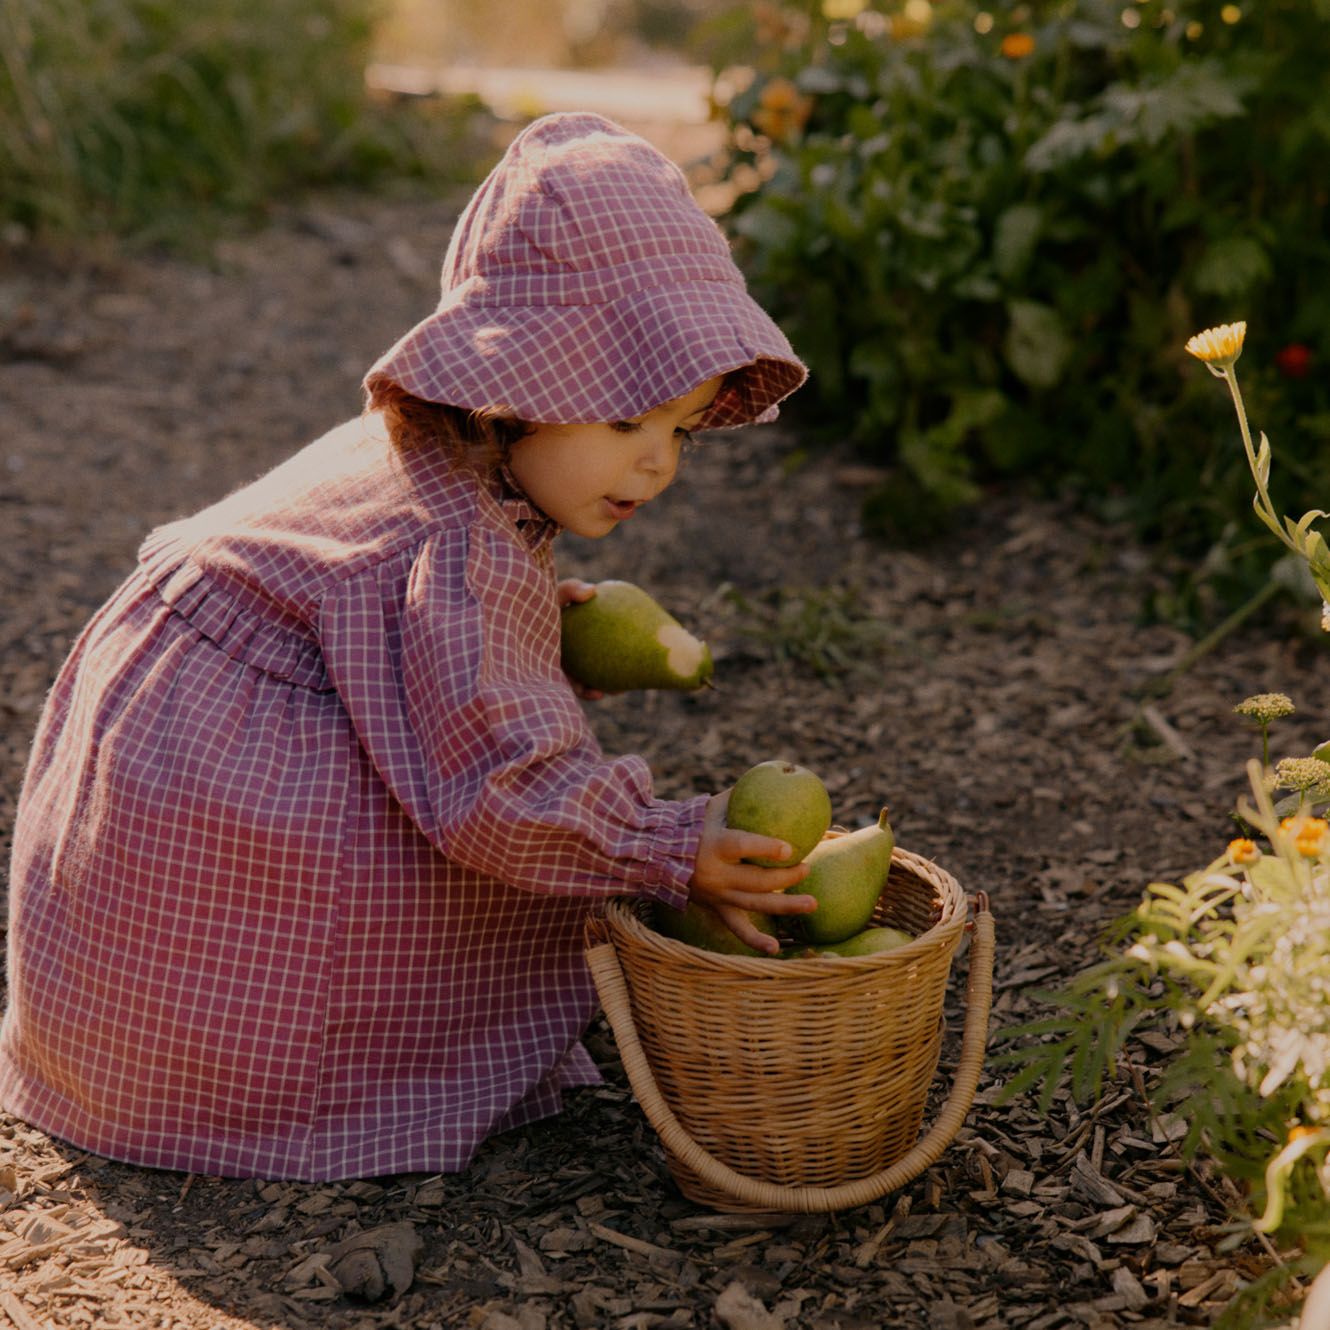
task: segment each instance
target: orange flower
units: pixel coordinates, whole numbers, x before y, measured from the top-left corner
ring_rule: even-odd
[[[801,93],[790,79],[779,77],[771,80],[764,86],[759,96],[759,106],[752,114],[752,122],[759,131],[777,143],[785,141],[802,129],[812,111],[813,99]]]
[[[1227,848],[1228,856],[1234,864],[1248,864],[1256,862],[1260,857],[1260,851],[1253,840],[1246,838],[1236,838],[1229,842]]]
[[[1302,815],[1283,819],[1279,825],[1280,831],[1293,836],[1295,852],[1307,858],[1318,858],[1326,846],[1326,836],[1330,828],[1330,824],[1323,818]]]
[[[1035,38],[1030,34],[1023,32],[1015,32],[1005,35],[1000,45],[1000,52],[1004,57],[1014,60],[1022,59],[1032,55],[1036,48]]]
[[[1295,839],[1295,848],[1299,854],[1306,858],[1317,858],[1324,848],[1326,828],[1325,822],[1319,819],[1308,819],[1308,825],[1299,831]]]

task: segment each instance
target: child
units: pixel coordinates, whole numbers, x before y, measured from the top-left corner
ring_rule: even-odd
[[[48,699],[30,759],[15,826],[9,947],[11,995],[0,1037],[0,1106],[78,1147],[127,1162],[221,1175],[318,1180],[464,1168],[486,1136],[558,1111],[562,1090],[598,1079],[579,1040],[596,1006],[580,949],[587,900],[632,892],[680,909],[689,897],[717,908],[738,935],[769,948],[741,912],[811,910],[811,897],[779,895],[807,870],[755,868],[741,858],[788,854],[776,840],[724,829],[725,795],[662,802],[640,757],[605,758],[559,665],[559,606],[593,588],[555,579],[550,542],[560,529],[602,537],[670,484],[687,431],[769,419],[806,373],[777,329],[749,298],[719,231],[689,197],[680,171],[646,143],[595,115],[541,118],[520,134],[462,214],[444,262],[441,305],[381,358],[366,377],[367,411],[213,507],[150,534],[135,571],[81,634]]]

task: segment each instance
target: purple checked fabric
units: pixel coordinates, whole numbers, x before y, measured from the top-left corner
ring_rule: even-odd
[[[576,113],[546,116],[524,129],[461,215],[444,261],[438,310],[405,335],[367,374],[367,388],[386,378],[419,397],[472,408],[502,407],[526,421],[601,422],[635,417],[717,375],[733,373],[698,428],[722,428],[775,419],[778,402],[802,383],[807,374],[780,330],[750,297],[719,227],[694,203],[680,168],[645,141],[596,114]]]
[[[358,420],[331,433],[261,481],[192,519],[158,530],[144,545],[138,570],[83,632],[51,695],[33,753],[15,829],[10,944],[12,998],[0,1036],[0,1104],[72,1144],[118,1160],[212,1174],[321,1179],[463,1168],[486,1135],[558,1110],[561,1089],[597,1079],[579,1039],[596,1006],[580,950],[586,899],[633,891],[682,905],[706,800],[657,801],[642,759],[604,757],[558,664],[558,619],[548,523],[530,508],[419,452],[400,460]]]
[[[580,1039],[596,1003],[582,956],[582,919],[593,900],[629,892],[683,905],[707,800],[659,801],[641,758],[604,756],[561,669],[552,522],[502,482],[452,468],[439,451],[395,451],[372,415],[334,430],[252,485],[146,539],[135,571],[80,635],[48,698],[32,752],[15,823],[8,941],[10,1002],[0,1029],[0,1106],[55,1136],[112,1159],[212,1174],[319,1180],[464,1167],[487,1135],[557,1111],[562,1090],[597,1079]],[[509,403],[530,420],[631,418],[732,370],[708,425],[765,419],[805,375],[781,335],[747,295],[715,227],[688,197],[678,170],[640,140],[593,115],[549,116],[521,134],[464,214],[444,266],[444,303],[369,374],[465,407]]]

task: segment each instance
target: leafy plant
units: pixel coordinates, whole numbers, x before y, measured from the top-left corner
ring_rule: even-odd
[[[1330,381],[1313,370],[1330,362],[1330,245],[1323,225],[1330,131],[1320,85],[1330,53],[1330,2],[1283,0],[1239,8],[1210,0],[1050,0],[1007,7],[967,0],[827,1],[730,11],[710,29],[728,140],[715,169],[735,194],[725,219],[755,292],[783,323],[814,375],[790,407],[805,429],[848,440],[896,473],[869,507],[878,527],[914,534],[922,504],[931,522],[972,501],[991,478],[1027,477],[1134,516],[1142,533],[1204,561],[1211,579],[1248,587],[1265,574],[1260,553],[1238,541],[1243,486],[1240,465],[1212,447],[1218,406],[1180,373],[1184,331],[1241,303],[1276,330],[1253,348],[1252,399],[1271,422],[1300,425],[1314,442],[1330,440]],[[1330,450],[1313,447],[1282,479],[1285,498],[1323,490],[1330,479]],[[746,41],[750,70],[729,66]]]
[[[1223,855],[1181,883],[1151,882],[1134,912],[1116,924],[1105,944],[1105,957],[1058,992],[1035,995],[1054,1010],[1039,1020],[1002,1032],[1010,1045],[998,1059],[1016,1069],[1004,1090],[1010,1096],[1038,1087],[1045,1111],[1060,1085],[1081,1101],[1097,1098],[1115,1073],[1131,1038],[1150,1028],[1182,1037],[1147,1093],[1155,1112],[1185,1103],[1185,1155],[1206,1153],[1246,1189],[1254,1210],[1235,1230],[1234,1241],[1258,1232],[1302,1248],[1303,1257],[1245,1292],[1226,1323],[1248,1325],[1295,1274],[1316,1274],[1330,1262],[1330,824],[1314,813],[1330,801],[1330,750],[1269,765],[1269,727],[1295,708],[1284,693],[1248,697],[1234,709],[1261,730],[1262,757],[1247,764],[1252,798],[1238,802],[1237,816],[1247,834],[1232,839]],[[1272,450],[1264,433],[1253,447],[1236,372],[1247,325],[1233,323],[1192,337],[1186,348],[1227,383],[1237,412],[1260,521],[1307,566],[1323,596],[1330,592],[1330,559],[1313,523],[1326,514],[1314,509],[1298,520],[1278,516],[1269,496]],[[1322,626],[1330,632],[1330,605]],[[1278,789],[1292,792],[1276,804]]]
[[[389,172],[419,172],[459,135],[435,115],[433,126],[370,101],[364,77],[374,14],[369,0],[203,0],[180,5],[157,0],[7,0],[0,8],[0,181],[0,220],[37,234],[82,236],[107,232],[147,241],[176,241],[226,215],[257,215],[277,197],[308,185],[365,183]],[[428,129],[439,147],[426,150]]]

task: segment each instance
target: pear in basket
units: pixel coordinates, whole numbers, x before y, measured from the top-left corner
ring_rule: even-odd
[[[808,876],[789,891],[817,898],[817,910],[799,917],[800,930],[807,941],[819,945],[842,943],[867,927],[888,878],[895,841],[888,819],[888,810],[883,807],[877,823],[855,832],[824,839],[807,854]]]
[[[739,778],[731,791],[726,814],[726,826],[786,841],[794,853],[789,859],[751,858],[747,862],[766,867],[790,866],[801,862],[825,834],[831,823],[832,811],[830,797],[821,779],[808,769],[786,761],[772,760],[753,766]]]
[[[561,655],[564,672],[587,688],[610,692],[650,689],[694,690],[710,684],[714,666],[710,649],[661,607],[649,594],[628,581],[608,580],[597,583],[595,595],[588,600],[567,605],[561,613]]]
[[[659,904],[653,910],[653,923],[658,932],[692,946],[723,954],[753,956],[765,955],[740,940],[713,910],[690,900],[681,912]],[[775,937],[775,926],[769,917],[758,912],[748,912],[749,919],[758,930]]]
[[[832,955],[846,957],[857,957],[878,954],[893,950],[914,940],[910,934],[900,929],[886,926],[868,928],[853,935],[847,940],[810,949],[815,955]]]

